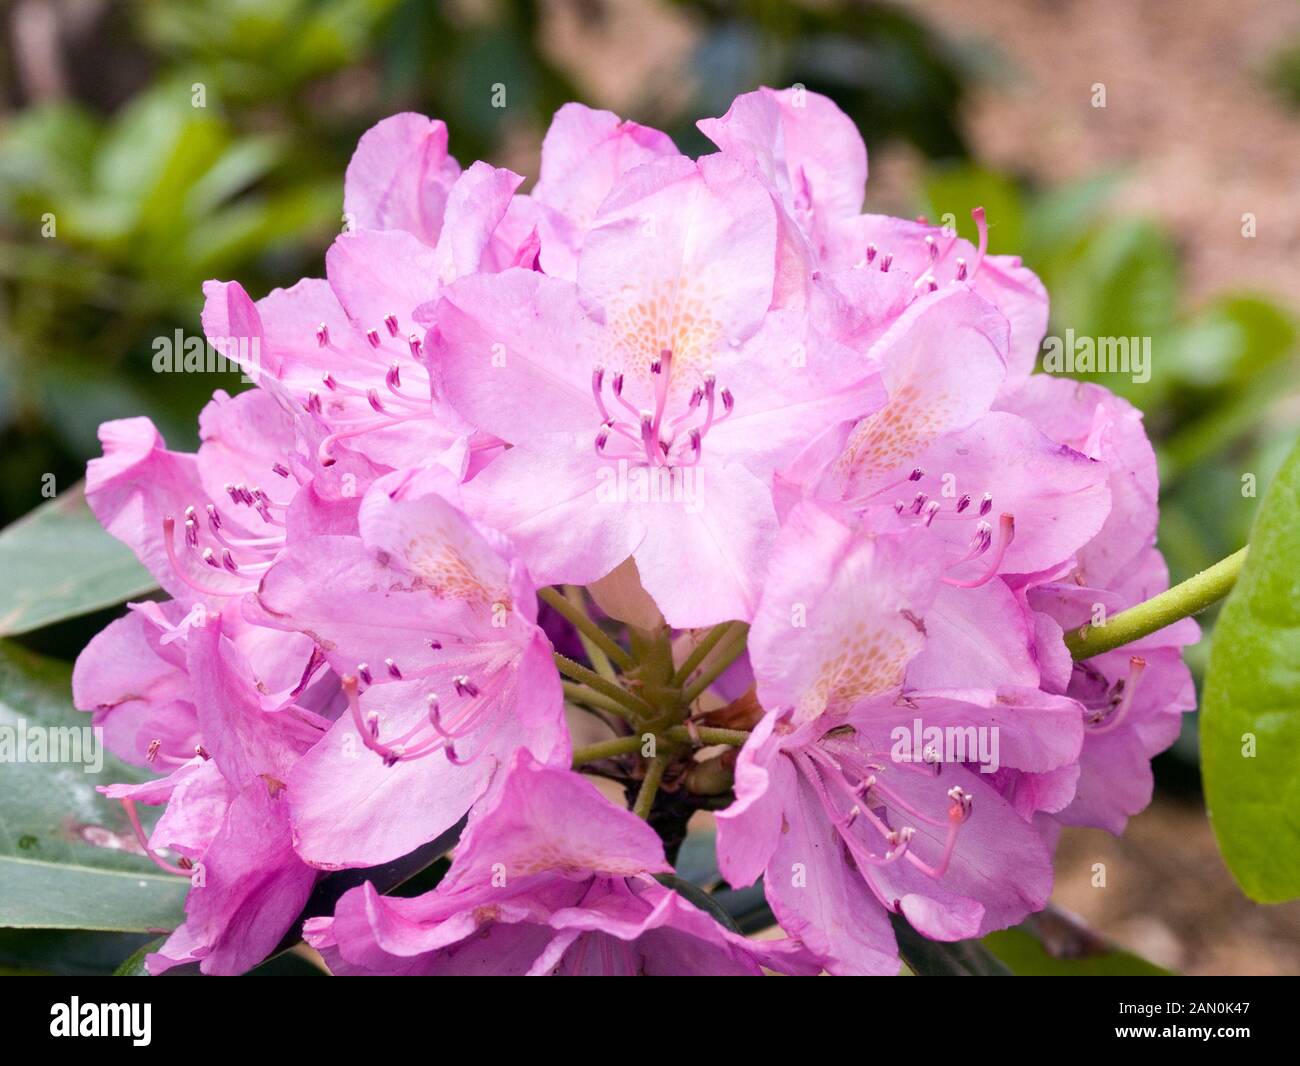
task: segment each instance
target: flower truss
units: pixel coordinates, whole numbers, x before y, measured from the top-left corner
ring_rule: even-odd
[[[145,418],[105,423],[86,494],[102,525],[136,552],[171,599],[137,604],[94,639],[77,661],[73,693],[119,756],[160,775],[144,784],[112,786],[157,865],[191,881],[185,921],[147,961],[151,973],[189,962],[214,975],[246,972],[290,937],[305,936],[338,974],[899,973],[896,922],[944,942],[1011,926],[1046,904],[1060,827],[1093,825],[1117,833],[1151,798],[1150,758],[1173,742],[1194,695],[1179,649],[1198,635],[1187,620],[1079,662],[1066,636],[1166,589],[1167,573],[1155,545],[1157,470],[1138,412],[1100,387],[1030,373],[1048,320],[1046,291],[1017,258],[987,255],[984,213],[975,211],[976,245],[929,224],[861,213],[868,159],[857,130],[827,98],[764,88],[699,126],[718,151],[692,160],[660,132],[570,103],[555,115],[531,194],[513,172],[449,157],[445,125],[410,113],[387,118],[362,138],[345,177],[346,231],[326,254],[325,275],[254,300],[235,282],[209,282],[203,319],[210,342],[241,361],[257,387],[233,397],[219,391],[201,414],[198,453],[173,453]],[[747,941],[670,873],[689,816],[715,811],[718,871],[733,889],[761,882],[784,939]],[[329,871],[394,864],[467,821],[447,874],[424,896],[391,897],[364,877],[323,915],[303,909]],[[146,832],[141,805],[164,808]]]

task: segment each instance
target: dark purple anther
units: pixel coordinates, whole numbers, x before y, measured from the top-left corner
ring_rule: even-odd
[[[979,515],[984,516],[990,512],[993,502],[993,498],[991,494],[985,493],[982,499],[979,510]]]
[[[963,494],[956,505],[956,509],[957,513],[961,513],[971,504],[971,496],[968,494]]]
[[[403,677],[400,670],[392,658],[385,658],[384,663],[390,676],[399,680]]]
[[[378,348],[381,342],[378,331],[373,329],[366,330],[366,338],[371,347]]]
[[[399,325],[397,317],[391,313],[385,316],[384,321],[390,335],[395,337],[398,333]]]
[[[357,665],[357,675],[364,684],[368,685],[372,683],[372,676],[368,664],[363,662]]]
[[[329,343],[329,331],[327,325],[323,322],[318,325],[316,332],[316,338],[320,347],[326,347]]]

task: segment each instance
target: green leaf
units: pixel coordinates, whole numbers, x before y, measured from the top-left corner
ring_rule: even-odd
[[[982,944],[1017,976],[1172,976],[1170,972],[1129,952],[1110,948],[1077,957],[1059,958],[1049,953],[1038,938],[1023,928],[1014,928],[989,934],[983,938]]]
[[[743,931],[727,910],[707,892],[698,886],[674,874],[657,874],[656,878],[660,883],[676,892],[697,908],[713,917],[719,924],[730,931],[739,934]]]
[[[77,930],[56,930],[0,929],[0,974],[38,974],[68,976],[109,976],[140,947],[155,939],[148,934],[126,933],[108,933]]]
[[[927,215],[932,223],[942,225],[946,216],[951,216],[959,233],[975,242],[977,236],[970,212],[977,207],[984,207],[988,223],[990,254],[1018,253],[1022,246],[1023,211],[1020,194],[1014,183],[1004,175],[969,165],[960,165],[936,172],[929,177],[925,184]]]
[[[82,485],[77,485],[0,531],[0,571],[6,575],[0,586],[0,636],[19,634],[137,597],[157,588],[157,583],[127,548],[104,531],[86,504]]]
[[[145,963],[146,957],[160,949],[165,941],[166,937],[160,937],[142,945],[136,950],[114,970],[113,976],[122,977],[145,977],[149,976]]]
[[[917,976],[1012,976],[1010,970],[978,941],[941,942],[929,939],[918,932],[900,915],[891,913],[890,917],[898,944],[899,954],[910,970]]]
[[[1300,448],[1295,447],[1263,498],[1251,534],[1249,556],[1216,624],[1201,713],[1202,765],[1208,811],[1227,865],[1247,895],[1260,902],[1279,902],[1300,896],[1300,565]]]
[[[17,646],[0,642],[0,756],[6,761],[0,777],[0,927],[144,932],[169,930],[182,922],[187,880],[162,873],[141,855],[121,806],[95,792],[96,785],[144,780],[147,775],[104,754],[100,739],[86,733],[90,718],[70,706],[70,671],[65,664],[38,657]],[[58,746],[64,762],[28,761],[36,753],[32,738],[42,737],[47,754]]]

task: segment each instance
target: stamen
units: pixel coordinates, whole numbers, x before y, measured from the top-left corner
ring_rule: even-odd
[[[165,861],[149,846],[147,837],[143,829],[135,804],[135,800],[124,796],[120,801],[136,837],[146,856],[157,866],[165,872],[188,878],[192,875],[190,868],[173,865]]]
[[[970,271],[970,276],[974,277],[978,272],[987,251],[988,241],[988,231],[984,208],[980,206],[972,210],[971,215],[976,224],[979,236],[976,259]]]
[[[1086,723],[1089,735],[1100,735],[1111,732],[1124,722],[1134,702],[1134,694],[1145,670],[1146,662],[1142,657],[1135,656],[1130,658],[1129,673],[1126,679],[1117,684],[1118,701],[1114,702],[1107,715],[1103,709],[1088,718]]]
[[[1001,514],[999,522],[999,531],[997,548],[993,554],[984,573],[978,577],[967,580],[962,580],[944,576],[942,581],[951,586],[961,588],[969,588],[980,587],[997,575],[1006,551],[1014,539],[1014,516],[1010,514]]]

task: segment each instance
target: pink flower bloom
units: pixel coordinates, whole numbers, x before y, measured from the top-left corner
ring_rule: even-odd
[[[753,614],[758,579],[776,525],[768,480],[811,431],[869,409],[879,398],[860,359],[818,335],[800,315],[769,311],[774,284],[775,218],[772,201],[757,181],[728,159],[668,157],[628,171],[611,191],[581,249],[577,286],[521,270],[470,278],[448,287],[438,311],[439,355],[447,398],[468,421],[514,445],[466,486],[466,500],[473,513],[510,535],[541,582],[593,582],[633,556],[645,586],[673,625],[696,626]]]
[[[342,682],[348,708],[317,747],[298,763],[289,779],[296,847],[305,859],[325,868],[374,865],[403,855],[453,825],[491,786],[500,769],[521,746],[546,762],[567,766],[570,748],[550,645],[536,622],[536,597],[530,577],[498,533],[474,526],[429,486],[437,479],[430,470],[418,475],[392,474],[374,485],[361,505],[359,536],[323,535],[292,544],[263,578],[254,615],[260,623],[309,634]]]
[[[120,756],[166,776],[105,790],[124,803],[153,862],[192,881],[184,923],[148,962],[153,973],[196,960],[206,973],[240,973],[259,963],[293,925],[321,869],[374,866],[404,857],[469,816],[451,871],[435,891],[414,899],[384,898],[367,882],[304,931],[340,974],[898,972],[891,914],[939,941],[979,937],[1044,906],[1051,884],[1049,845],[1064,824],[1121,828],[1151,798],[1150,758],[1172,742],[1195,694],[1179,651],[1198,634],[1191,620],[1078,664],[1063,636],[1165,589],[1168,577],[1155,546],[1157,467],[1138,412],[1101,388],[1030,376],[1047,318],[1046,292],[1017,258],[989,256],[982,210],[976,246],[927,224],[862,214],[867,152],[850,119],[817,93],[760,89],[699,125],[720,151],[692,161],[663,133],[571,103],[554,115],[531,196],[512,171],[450,158],[443,123],[402,113],[364,135],[346,173],[344,230],[326,254],[325,274],[253,301],[238,283],[208,282],[202,324],[212,344],[247,368],[257,388],[204,407],[197,453],[171,452],[146,418],[105,423],[86,498],[107,530],[134,550],[172,599],[135,605],[87,645],[73,672],[74,697]],[[752,942],[732,933],[655,878],[669,869],[657,833],[577,777],[552,645],[538,623],[537,585],[586,584],[607,625],[666,633],[680,664],[701,639],[718,639],[697,678],[731,661],[706,698],[736,702],[710,721],[757,725],[735,761],[734,802],[718,816],[719,868],[733,887],[761,878],[788,941]],[[592,636],[551,603],[549,624],[603,670]],[[738,629],[688,633],[732,618],[750,622],[747,654],[736,658]],[[165,807],[147,839],[135,811],[140,803]],[[674,748],[664,789],[678,789],[684,768]]]
[[[87,464],[86,502],[107,530],[130,547],[168,593],[187,607],[201,602],[211,607],[251,591],[285,542],[295,507],[302,522],[314,521],[310,512],[348,491],[337,475],[317,478],[323,472],[305,441],[312,427],[285,407],[275,394],[261,389],[232,398],[219,391],[200,414],[201,447],[196,455],[169,451],[152,423],[145,417],[112,421],[99,427],[105,455]],[[312,481],[314,492],[300,498],[299,488]]]
[[[539,178],[530,196],[540,218],[540,267],[550,276],[576,280],[578,256],[603,202],[623,173],[664,156],[679,156],[671,139],[665,134],[630,121],[621,121],[611,112],[591,109],[577,103],[566,104],[557,111],[542,144]]]
[[[930,643],[929,620],[941,585],[942,565],[930,531],[867,536],[807,502],[792,511],[775,550],[749,644],[760,701],[769,712],[745,745],[736,768],[736,803],[718,816],[721,871],[733,885],[747,884],[763,873],[767,895],[784,929],[807,944],[833,973],[894,973],[899,963],[885,910],[901,912],[918,931],[937,939],[966,939],[1016,922],[1045,903],[1051,882],[1050,856],[1031,824],[980,773],[973,753],[951,765],[896,756],[899,726],[910,737],[914,725],[996,737],[1000,763],[1031,772],[1049,772],[1074,762],[1082,739],[1082,720],[1075,702],[1025,689],[919,691],[907,683],[908,667]]]
[[[1043,687],[1068,693],[1086,708],[1086,733],[1076,794],[1069,806],[1055,815],[1063,824],[1095,826],[1120,834],[1128,818],[1149,804],[1153,786],[1149,760],[1172,744],[1179,734],[1182,714],[1195,708],[1194,687],[1180,648],[1199,639],[1199,627],[1190,617],[1123,648],[1080,663],[1071,663],[1061,640],[1062,632],[1101,620],[1164,591],[1169,585],[1165,563],[1155,547],[1157,480],[1155,457],[1135,408],[1100,387],[1036,375],[999,403],[1016,407],[1051,436],[1107,465],[1112,506],[1102,529],[1077,551],[1073,562],[1027,589],[1027,603],[1035,609],[1039,657],[1059,664]]]
[[[295,855],[290,838],[285,782],[299,756],[319,740],[329,722],[289,699],[269,709],[249,665],[233,643],[222,635],[224,617],[215,613],[183,638],[198,753],[161,780],[136,786],[116,785],[103,789],[107,795],[123,800],[136,827],[135,802],[168,805],[147,842],[146,849],[161,867],[192,879],[186,903],[186,921],[146,963],[154,975],[181,963],[197,961],[205,974],[239,974],[253,967],[272,950],[292,924],[316,881],[317,872]],[[183,865],[171,865],[159,853],[165,849],[181,855]]]
[[[446,126],[410,113],[382,121],[362,138],[348,172],[345,193],[346,229],[326,256],[327,279],[304,279],[288,290],[276,290],[255,304],[237,283],[208,282],[203,327],[212,344],[257,377],[265,375],[280,383],[296,401],[321,418],[330,433],[320,445],[320,461],[329,464],[345,448],[389,468],[415,467],[437,460],[463,474],[469,461],[464,438],[472,432],[434,394],[424,346],[427,312],[444,284],[468,274],[536,261],[536,234],[520,231],[519,211],[509,220],[521,176],[478,162],[463,172],[446,154]],[[491,448],[495,442],[479,438],[475,448]]]
[[[930,529],[944,546],[945,582],[957,588],[979,588],[998,575],[1036,574],[1065,562],[1101,529],[1110,508],[1107,465],[1052,440],[1030,422],[1010,412],[990,410],[1003,381],[1006,325],[1000,314],[980,297],[959,286],[920,298],[907,309],[872,348],[890,397],[883,406],[852,426],[833,427],[811,444],[783,475],[783,481],[817,497],[842,503],[879,531],[919,525]]]
[[[799,222],[800,229],[818,254],[834,225],[859,217],[867,178],[867,151],[853,122],[827,97],[801,89],[774,90],[765,88],[737,97],[724,117],[698,121],[699,128],[727,155],[740,160],[769,183],[788,215]]]
[[[368,882],[340,899],[334,917],[308,920],[307,941],[320,950],[335,973],[357,975],[760,975],[762,966],[800,974],[817,971],[812,958],[792,941],[751,941],[729,931],[654,879],[652,874],[669,871],[659,839],[646,823],[607,801],[593,785],[571,772],[542,766],[521,751],[496,797],[474,816],[457,849],[451,869],[435,891],[410,899],[380,897]]]

